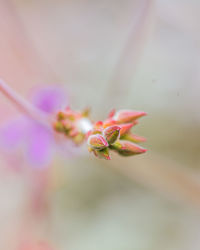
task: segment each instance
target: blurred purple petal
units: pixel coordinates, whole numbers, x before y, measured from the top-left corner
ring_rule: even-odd
[[[12,149],[14,154],[18,154],[18,146],[24,146],[19,149],[26,149],[20,153],[25,153],[28,163],[35,167],[40,168],[47,167],[50,162],[52,158],[52,153],[56,150],[55,140],[53,134],[53,128],[52,132],[48,130],[44,127],[35,121],[27,118],[27,117],[22,116],[18,119],[12,120],[3,126],[0,130],[0,146],[4,155],[5,155],[6,151],[10,152]],[[43,111],[48,113],[52,113],[62,108],[63,104],[67,106],[68,104],[68,99],[66,94],[63,88],[54,86],[55,87],[50,87],[40,88],[33,96],[32,102],[36,106]]]
[[[27,155],[26,155],[29,162],[34,166],[41,168],[47,167],[52,157],[53,141],[53,135],[42,126],[37,124],[33,124],[30,129],[30,134],[28,139],[27,137]]]
[[[28,121],[26,118],[22,117],[19,118],[14,120],[12,120],[10,121],[5,124],[4,125],[0,130],[0,146],[4,149],[8,150],[12,150],[18,146],[23,140],[25,136],[25,133],[27,129],[28,125]]]
[[[68,103],[68,98],[66,97],[66,93],[64,93],[63,89],[58,87],[48,87],[41,89],[34,94],[33,99],[33,104],[34,104],[40,109],[48,113],[50,113],[54,112],[60,108],[63,104],[67,105]]]

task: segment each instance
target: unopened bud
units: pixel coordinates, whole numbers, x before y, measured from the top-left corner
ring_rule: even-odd
[[[116,113],[115,109],[112,109],[109,114],[108,117],[108,118],[112,118],[115,114]]]
[[[130,133],[129,133],[127,134],[126,134],[121,137],[120,138],[124,140],[127,140],[133,142],[145,142],[146,140],[147,139],[141,136]]]
[[[57,117],[58,121],[64,120],[66,117],[66,116],[65,112],[61,111],[60,110],[57,114]]]
[[[132,122],[137,119],[141,117],[146,115],[146,113],[142,111],[138,111],[126,110],[122,110],[118,111],[114,116],[113,119],[115,120],[119,123],[127,123]]]
[[[105,138],[109,144],[112,144],[118,139],[120,131],[121,128],[119,126],[115,125],[113,126],[107,127],[103,132],[103,134]]]
[[[65,129],[62,123],[58,121],[53,124],[54,129],[58,132],[63,132]]]
[[[120,132],[120,136],[123,136],[125,134],[133,127],[134,123],[125,123],[127,124],[123,124],[119,125],[121,129]]]
[[[117,124],[115,120],[111,119],[108,119],[104,121],[103,126],[104,130],[106,128]]]
[[[94,125],[94,129],[101,129],[103,125],[103,122],[101,121],[97,121]]]
[[[88,139],[88,144],[91,148],[99,150],[103,149],[109,146],[108,142],[107,142],[103,136],[99,134],[94,134],[96,135],[90,135]]]
[[[124,140],[118,140],[116,143],[111,146],[112,148],[113,149],[119,153],[121,155],[125,156],[129,156],[137,154],[140,154],[146,152],[146,151],[147,150],[142,147],[134,143]]]

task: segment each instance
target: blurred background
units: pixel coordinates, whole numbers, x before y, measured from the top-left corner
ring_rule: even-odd
[[[97,159],[87,153],[86,149],[82,152],[54,154],[49,164],[43,168],[32,167],[22,156],[23,148],[12,154],[2,149],[0,157],[0,249],[9,250],[177,250],[200,250],[200,131],[200,115],[199,111],[200,99],[200,2],[195,0],[127,0],[123,1],[71,0],[0,0],[0,33],[0,78],[4,79],[15,90],[28,100],[35,88],[56,85],[66,92],[66,103],[76,110],[91,107],[92,119],[104,119],[112,108],[123,108],[147,111],[148,116],[142,119],[139,125],[133,131],[146,137],[148,141],[142,145],[149,150],[144,155],[128,158],[120,158],[114,154],[110,162]],[[19,111],[1,94],[0,101],[0,127],[20,115]]]

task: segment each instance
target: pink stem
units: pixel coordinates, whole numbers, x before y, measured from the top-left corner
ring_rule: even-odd
[[[21,96],[17,93],[8,85],[2,80],[0,78],[0,90],[16,107],[22,112],[26,115],[49,128],[51,128],[51,126],[50,117],[43,112],[38,109],[32,105],[32,104],[27,101]]]

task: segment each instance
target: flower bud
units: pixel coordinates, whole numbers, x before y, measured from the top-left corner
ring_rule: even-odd
[[[115,114],[116,113],[115,109],[112,109],[109,114],[108,117],[108,118],[112,118]]]
[[[74,128],[74,126],[73,122],[72,122],[68,120],[63,120],[65,121],[61,121],[62,124],[65,129],[65,131],[68,131]]]
[[[107,142],[103,136],[99,134],[94,134],[96,135],[90,135],[88,139],[88,145],[92,148],[98,150],[100,150],[105,148],[109,146],[108,142]]]
[[[53,125],[54,129],[58,132],[63,132],[65,129],[62,123],[58,121],[56,121]]]
[[[66,117],[66,116],[65,112],[61,111],[60,110],[57,114],[57,117],[58,121],[64,120]]]
[[[120,132],[120,136],[123,136],[125,134],[133,127],[134,123],[125,123],[127,124],[123,124],[119,125],[121,129]]]
[[[103,122],[101,121],[97,121],[94,125],[94,129],[101,129],[103,125]]]
[[[75,127],[73,128],[69,131],[69,135],[70,137],[74,137],[78,135],[79,133],[79,132]]]
[[[118,152],[121,155],[125,156],[129,156],[137,154],[140,154],[146,152],[146,149],[145,149],[138,145],[134,143],[124,140],[119,140],[111,146],[111,148]]]
[[[104,129],[103,133],[104,137],[110,145],[111,144],[112,144],[118,139],[120,131],[121,128],[119,126],[115,125],[114,126],[106,127],[108,128]]]
[[[142,142],[146,141],[146,138],[145,138],[141,136],[136,135],[131,133],[127,133],[129,134],[122,135],[121,139],[133,142]]]
[[[127,123],[132,122],[137,119],[141,117],[146,115],[146,113],[142,111],[138,111],[126,110],[122,110],[118,111],[114,116],[113,119],[115,120],[119,123]]]
[[[103,126],[104,129],[110,126],[116,125],[117,124],[115,120],[111,119],[108,119],[104,121]]]

